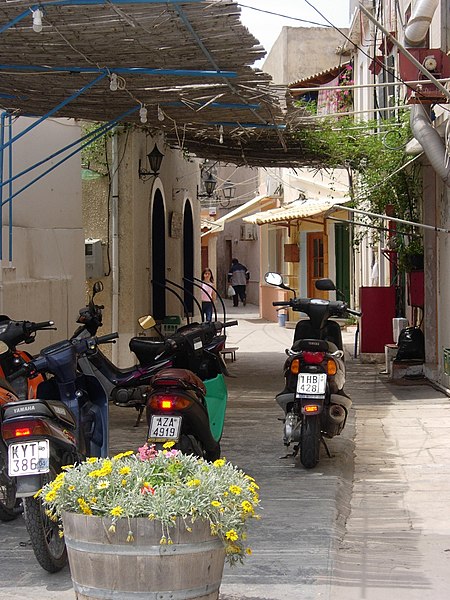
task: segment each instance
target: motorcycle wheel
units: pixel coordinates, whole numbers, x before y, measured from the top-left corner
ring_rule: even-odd
[[[64,537],[60,537],[58,523],[51,520],[46,514],[40,498],[28,497],[24,499],[24,518],[26,527],[36,559],[43,569],[51,573],[59,572],[68,562]],[[51,465],[50,470],[43,484],[48,482],[56,477],[56,469]]]
[[[191,435],[182,435],[178,446],[181,451],[185,454],[191,454],[199,457],[209,461],[213,461],[220,458],[220,446],[218,443],[216,449],[209,452],[205,451],[201,442]]]
[[[16,483],[14,478],[10,478],[7,473],[7,452],[6,447],[2,444],[0,444],[0,521],[7,522],[15,519],[22,511],[22,504],[21,500],[16,498]]]
[[[301,429],[300,446],[300,463],[307,469],[313,468],[319,463],[320,445],[321,434],[320,419],[320,415],[315,415],[304,418]]]

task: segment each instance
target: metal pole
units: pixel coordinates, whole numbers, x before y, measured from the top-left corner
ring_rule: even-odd
[[[112,286],[112,307],[111,311],[112,319],[112,331],[118,331],[119,291],[119,201],[118,178],[118,169],[119,163],[118,154],[117,129],[114,129],[112,136],[111,149],[112,160],[111,171],[111,244],[111,264]],[[118,350],[114,344],[112,350],[112,363],[118,364]]]
[[[425,229],[429,229],[437,232],[450,233],[450,230],[434,226],[396,218],[385,215],[378,214],[358,209],[350,208],[341,205],[337,207],[333,207],[329,210],[332,212],[339,209],[375,218],[379,218],[385,220],[392,221],[403,224],[408,225]]]

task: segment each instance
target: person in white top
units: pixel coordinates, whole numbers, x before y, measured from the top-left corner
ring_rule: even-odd
[[[213,304],[216,299],[216,294],[211,284],[215,283],[214,282],[214,278],[211,269],[205,268],[202,273],[201,295],[202,307],[202,317],[203,321],[212,321],[213,308]]]

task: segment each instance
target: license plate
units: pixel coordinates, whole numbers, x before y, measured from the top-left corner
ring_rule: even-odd
[[[299,373],[297,383],[297,395],[304,396],[312,396],[321,395],[325,394],[326,387],[326,383],[327,375],[324,373]]]
[[[44,439],[38,441],[26,442],[13,444],[8,447],[8,469],[9,475],[14,477],[39,474],[49,472],[49,459],[50,455],[49,444],[49,440]]]
[[[150,425],[148,439],[149,442],[176,441],[179,439],[179,433],[181,428],[182,416],[152,415]]]

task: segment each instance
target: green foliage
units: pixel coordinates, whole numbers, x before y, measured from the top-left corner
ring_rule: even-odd
[[[321,119],[320,125],[314,129],[302,129],[298,134],[308,151],[319,156],[324,168],[345,168],[349,174],[350,190],[353,207],[384,215],[388,209],[393,217],[420,223],[421,187],[420,166],[415,163],[405,166],[412,158],[405,153],[406,144],[412,137],[408,121],[408,112],[398,119],[386,119],[382,121],[363,121],[357,122],[351,117]],[[397,251],[401,254],[416,252],[423,246],[419,230],[411,226],[399,225],[395,242]],[[371,221],[384,228],[386,221]]]
[[[97,173],[104,176],[108,175],[108,168],[106,152],[106,146],[110,133],[105,133],[84,147],[81,151],[81,158],[83,168]],[[82,136],[92,133],[102,125],[99,123],[84,123],[82,126]]]

